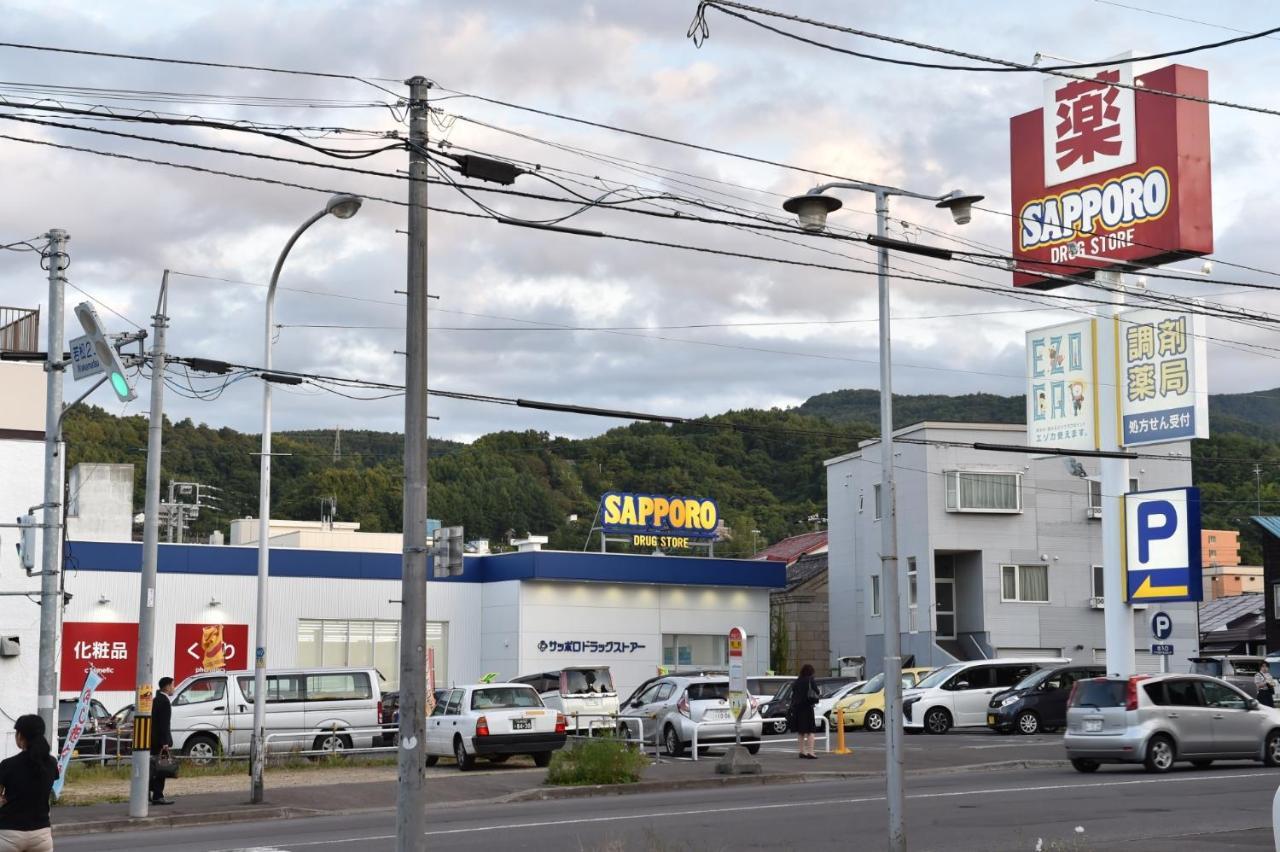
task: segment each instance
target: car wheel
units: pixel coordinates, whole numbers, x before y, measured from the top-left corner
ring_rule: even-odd
[[[1265,741],[1264,758],[1263,758],[1265,765],[1272,767],[1280,766],[1280,731],[1272,731],[1267,736]]]
[[[952,725],[952,720],[949,713],[944,708],[938,707],[930,709],[924,717],[924,727],[927,732],[931,734],[939,735],[947,733]]]
[[[871,732],[883,732],[885,725],[885,718],[883,713],[877,710],[869,710],[864,717],[864,729]]]
[[[342,754],[353,747],[350,737],[344,734],[329,733],[316,738],[313,744],[313,751],[325,752],[329,756],[346,756]]]
[[[454,741],[454,755],[459,771],[470,771],[474,766],[475,762],[475,758],[467,753],[461,736],[457,736]]]
[[[1213,764],[1214,760],[1212,759],[1199,759],[1197,760],[1192,760],[1191,763],[1194,768],[1201,769],[1209,768]]]
[[[745,746],[749,754],[754,755],[758,754],[760,750],[760,743],[752,743]]]
[[[1164,735],[1158,735],[1149,740],[1144,760],[1144,766],[1148,772],[1161,773],[1169,771],[1175,762],[1176,754],[1174,743],[1170,738]]]
[[[667,754],[672,757],[682,757],[685,751],[685,746],[681,741],[677,732],[673,726],[668,725],[664,731],[664,744]]]
[[[1092,773],[1097,771],[1100,765],[1097,761],[1086,759],[1072,759],[1071,764],[1078,772],[1085,773]]]
[[[427,755],[424,762],[426,767],[431,767],[435,766],[438,762],[439,758],[437,755]]]
[[[532,757],[536,766],[542,768],[549,766],[552,758],[552,752],[545,751],[533,754]]]
[[[1038,715],[1032,711],[1027,710],[1020,713],[1016,719],[1016,727],[1020,734],[1027,735],[1033,735],[1039,733],[1041,729]]]
[[[221,746],[215,738],[207,735],[197,735],[188,739],[181,752],[189,758],[192,764],[200,766],[209,765],[216,761],[221,752]]]
[[[774,733],[779,735],[787,733],[789,726],[785,719],[777,719],[772,724]]]

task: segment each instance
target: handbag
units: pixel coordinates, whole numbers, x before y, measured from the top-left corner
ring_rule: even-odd
[[[151,770],[153,777],[167,779],[177,778],[179,771],[179,764],[166,747],[160,754],[151,756]]]

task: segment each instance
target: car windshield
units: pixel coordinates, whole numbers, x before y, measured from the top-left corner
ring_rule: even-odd
[[[885,681],[884,672],[878,674],[864,684],[855,691],[856,694],[870,694],[877,693],[883,690]]]
[[[699,701],[727,699],[729,695],[729,682],[704,682],[690,684],[687,689],[687,696],[690,701]]]
[[[1017,683],[1013,688],[1017,690],[1029,690],[1037,686],[1048,678],[1056,670],[1049,668],[1045,668],[1032,672]]]
[[[530,687],[493,687],[475,690],[471,697],[471,710],[537,707],[543,706],[539,695]]]
[[[1198,674],[1221,677],[1223,669],[1221,660],[1203,659],[1192,660],[1192,672]]]
[[[570,695],[612,693],[614,689],[609,668],[584,668],[582,669],[566,669],[563,673],[568,688],[565,693]]]
[[[936,687],[945,682],[962,667],[960,664],[952,664],[941,668],[926,677],[917,684],[917,688],[924,689]]]
[[[1083,706],[1100,708],[1115,707],[1123,707],[1126,703],[1126,681],[1104,679],[1080,680],[1076,686],[1072,699],[1071,706],[1076,707]]]

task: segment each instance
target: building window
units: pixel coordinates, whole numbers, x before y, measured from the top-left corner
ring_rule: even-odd
[[[389,691],[398,688],[399,662],[399,622],[394,620],[298,619],[297,665],[302,668],[327,667],[372,667],[383,677],[382,688]],[[434,650],[435,680],[437,687],[447,684],[447,622],[428,622],[426,626],[426,646]]]
[[[879,617],[881,614],[881,587],[879,575],[871,575],[871,617]]]
[[[917,616],[918,610],[918,573],[916,557],[908,557],[908,632],[913,633],[918,632]]]
[[[1096,516],[1100,517],[1102,506],[1102,500],[1101,481],[1098,479],[1090,479],[1088,483],[1089,487],[1089,507],[1092,514],[1096,513]],[[1129,492],[1135,492],[1139,490],[1138,478],[1132,476],[1129,480]]]
[[[1049,602],[1048,579],[1048,567],[1044,565],[1003,565],[1002,570],[1001,599],[1007,602],[1021,602],[1044,603]]]
[[[1104,567],[1101,565],[1092,565],[1092,596],[1096,598],[1104,598]]]
[[[882,485],[877,483],[873,486],[874,520],[880,520],[882,516]]]
[[[972,471],[948,471],[944,473],[946,485],[946,510],[957,512],[975,512],[1014,513],[1021,512],[1020,486],[1021,474]]]
[[[1208,542],[1211,544],[1216,543],[1216,536],[1214,535],[1209,535],[1208,538]]]
[[[722,669],[728,667],[728,641],[726,635],[663,634],[663,665],[674,668],[689,667]]]

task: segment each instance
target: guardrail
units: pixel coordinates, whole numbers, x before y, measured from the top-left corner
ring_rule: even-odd
[[[698,732],[703,727],[720,727],[725,725],[727,721],[703,721],[694,724],[694,735],[692,743],[692,759],[697,762],[699,749]],[[815,716],[815,723],[821,724],[823,733],[819,739],[823,742],[824,750],[828,755],[831,751],[830,742],[830,728],[826,716]],[[787,742],[798,742],[798,739],[763,739],[763,727],[761,739],[757,741],[762,748],[767,744]],[[730,745],[734,743],[723,742],[713,745]],[[733,724],[730,720],[727,724]]]
[[[284,740],[313,741],[327,736],[346,737],[355,734],[371,734],[376,742],[381,737],[385,737],[388,732],[387,726],[383,725],[359,728],[346,728],[335,724],[326,729],[311,728],[268,732],[264,738],[267,754],[271,754],[271,743]],[[345,747],[338,749],[287,749],[289,756],[326,756],[396,752],[398,747],[394,745],[374,745],[366,747]]]
[[[575,732],[583,730],[580,723],[580,719],[587,719],[587,734],[574,733],[567,735],[571,738],[589,738],[595,736],[595,731],[607,731],[611,734],[617,734],[620,728],[626,728],[625,738],[638,744],[642,753],[646,750],[647,742],[645,732],[644,719],[637,717],[624,717],[617,714],[604,714],[574,713]],[[659,758],[659,745],[655,739],[654,748],[654,760]]]

